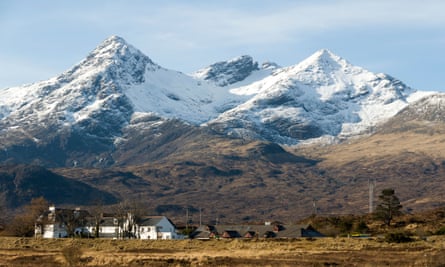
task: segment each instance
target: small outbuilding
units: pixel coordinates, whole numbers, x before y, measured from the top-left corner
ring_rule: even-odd
[[[199,239],[224,238],[282,238],[323,237],[325,236],[319,232],[310,225],[275,224],[267,223],[263,225],[204,225],[197,228],[190,236],[190,238]]]

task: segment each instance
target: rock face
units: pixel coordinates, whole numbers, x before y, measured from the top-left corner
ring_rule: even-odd
[[[209,129],[214,133],[237,138],[266,140],[281,144],[297,144],[305,141],[338,139],[347,138],[372,131],[375,126],[393,116],[409,104],[415,91],[394,78],[384,74],[375,74],[351,64],[327,50],[320,50],[299,64],[283,68],[273,63],[267,62],[260,65],[249,56],[243,56],[227,61],[215,63],[191,76],[163,68],[155,63],[151,59],[119,37],[113,36],[104,41],[81,62],[55,78],[33,84],[0,90],[0,160],[4,161],[34,163],[49,166],[110,166],[117,162],[116,155],[122,155],[121,148],[125,148],[126,157],[135,158],[141,150],[134,145],[140,137],[156,140],[149,144],[166,145],[160,141],[170,142],[184,134],[195,132],[189,128]],[[134,147],[133,156],[129,155],[128,147]],[[164,134],[170,138],[161,138]]]
[[[253,61],[252,57],[245,55],[232,59],[228,61],[223,61],[215,63],[206,68],[200,70],[194,73],[194,76],[201,79],[211,81],[215,83],[219,86],[224,86],[233,84],[244,80],[255,71],[259,71],[258,63]]]

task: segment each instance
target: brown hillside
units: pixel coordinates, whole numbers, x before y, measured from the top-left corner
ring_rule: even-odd
[[[137,198],[146,204],[147,212],[160,213],[179,218],[184,216],[186,206],[191,211],[192,219],[197,221],[199,208],[203,210],[203,220],[209,221],[218,219],[222,219],[238,221],[243,220],[264,220],[272,218],[286,218],[291,220],[307,216],[312,213],[312,199],[314,195],[321,195],[326,186],[321,186],[314,189],[307,185],[316,180],[322,185],[322,177],[311,167],[317,162],[312,160],[289,153],[276,144],[260,142],[245,142],[234,139],[221,139],[216,142],[208,142],[204,145],[197,143],[198,149],[175,154],[161,160],[130,167],[103,170],[97,169],[59,169],[53,170],[64,176],[74,178],[117,195],[122,199]]]
[[[445,201],[442,196],[442,192],[445,187],[445,138],[443,134],[445,127],[441,124],[422,121],[411,121],[402,123],[398,120],[392,120],[382,127],[380,131],[374,135],[338,145],[321,148],[307,148],[304,154],[320,160],[319,167],[342,181],[352,185],[356,183],[366,184],[368,179],[376,179],[377,185],[377,192],[389,187],[396,189],[397,194],[406,208],[420,210],[425,208],[445,205]],[[360,195],[364,196],[366,192],[357,192],[353,189],[347,198],[358,199]]]
[[[221,138],[207,139],[203,142],[188,142],[180,149],[164,158],[147,163],[129,167],[104,170],[96,169],[58,169],[57,172],[71,178],[75,178],[101,189],[109,191],[123,199],[135,197],[146,203],[147,212],[162,213],[172,217],[179,221],[185,220],[185,208],[189,209],[193,221],[198,222],[200,208],[203,221],[225,220],[238,222],[242,220],[248,221],[277,219],[291,221],[303,218],[315,212],[322,214],[362,214],[368,212],[368,179],[376,179],[377,184],[375,200],[382,189],[392,186],[401,200],[405,211],[415,211],[445,205],[441,194],[445,186],[443,182],[445,172],[442,153],[443,137],[437,133],[432,135],[408,132],[396,133],[379,133],[369,137],[334,146],[287,150],[295,153],[289,153],[276,144],[260,142],[247,142],[242,140]]]

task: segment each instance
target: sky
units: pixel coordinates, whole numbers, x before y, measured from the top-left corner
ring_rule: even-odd
[[[327,0],[323,1],[283,0],[226,0],[222,1],[196,0],[182,1],[120,0],[0,0],[0,89],[48,79],[61,73],[82,60],[98,45],[111,35],[118,35],[140,50],[158,64],[166,68],[189,73],[216,62],[230,59],[242,55],[251,55],[257,62],[271,61],[283,66],[295,65],[318,50],[325,48],[353,63],[374,72],[383,72],[395,77],[412,87],[421,90],[445,91],[444,72],[445,60],[445,0],[362,0]]]

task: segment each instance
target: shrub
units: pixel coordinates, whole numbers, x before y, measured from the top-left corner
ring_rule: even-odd
[[[62,249],[62,254],[64,257],[69,266],[79,266],[79,265],[81,261],[81,251],[80,247],[75,244],[70,245]]]
[[[363,221],[361,221],[356,225],[355,230],[357,232],[361,233],[365,233],[369,231],[369,228],[365,221],[361,220]]]
[[[391,243],[401,243],[410,242],[414,240],[411,238],[409,233],[403,232],[395,232],[391,233],[387,233],[385,236],[385,241]]]
[[[435,234],[438,235],[445,235],[445,226],[442,227],[438,230],[437,230]]]
[[[445,254],[443,253],[438,253],[430,256],[427,262],[426,266],[437,267],[444,267],[445,265]]]

